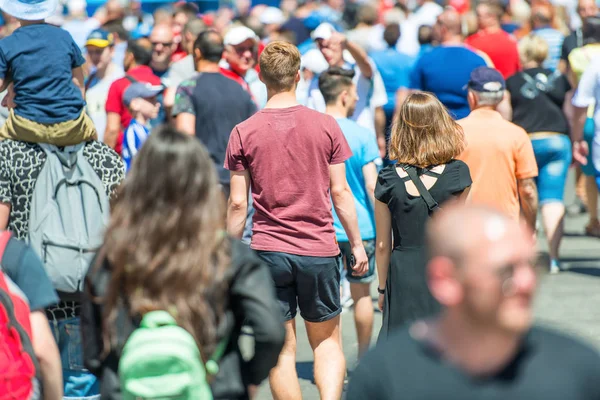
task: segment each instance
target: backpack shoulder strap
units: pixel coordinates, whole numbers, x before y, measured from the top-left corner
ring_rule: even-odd
[[[130,75],[126,73],[125,78],[128,80],[132,83],[138,83],[139,81]]]
[[[208,374],[214,376],[219,372],[219,368],[218,364],[225,352],[229,343],[229,335],[227,335],[218,343],[210,359],[206,362],[205,367]]]
[[[435,199],[431,195],[429,191],[425,186],[417,174],[416,168],[412,166],[405,165],[401,168],[403,168],[417,189],[420,195],[426,203],[429,210],[431,212],[439,209],[439,205]]]

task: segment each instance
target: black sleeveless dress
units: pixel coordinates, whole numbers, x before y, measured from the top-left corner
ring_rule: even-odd
[[[411,178],[398,176],[395,165],[390,165],[380,170],[374,196],[380,201],[387,204],[391,212],[393,237],[393,245],[387,277],[383,316],[383,325],[378,339],[386,339],[388,334],[407,323],[430,316],[439,310],[439,305],[431,295],[427,286],[425,276],[426,255],[425,246],[425,229],[430,213],[426,203],[420,196],[412,196],[406,191],[405,183]],[[430,194],[443,207],[444,202],[461,194],[472,182],[468,166],[460,160],[451,160],[440,174],[424,169],[419,169],[419,175],[424,174],[438,178],[429,190]]]

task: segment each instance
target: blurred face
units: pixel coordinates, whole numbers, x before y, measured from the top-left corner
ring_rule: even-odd
[[[157,26],[151,33],[149,38],[152,44],[152,64],[164,66],[169,64],[176,45],[174,44],[172,31],[166,26]]]
[[[182,12],[180,12],[174,15],[172,23],[173,27],[173,31],[178,33],[183,31],[184,27],[188,23],[189,19],[187,15]]]
[[[433,27],[432,32],[432,34],[433,40],[439,43],[442,41],[443,31],[443,24],[441,18],[441,14],[436,20],[436,22]]]
[[[598,8],[594,0],[581,0],[578,4],[578,8],[577,10],[579,15],[583,22],[586,18],[597,16],[598,12]]]
[[[486,229],[494,236],[494,240],[483,240],[481,246],[473,246],[466,256],[463,264],[457,268],[457,276],[462,288],[462,301],[459,307],[470,319],[488,327],[496,328],[501,331],[514,334],[521,334],[529,329],[533,321],[532,303],[537,281],[537,268],[535,264],[535,248],[530,234],[516,225],[511,227],[499,220],[489,220]]]
[[[253,39],[248,39],[243,42],[235,46],[231,45],[226,46],[225,57],[232,70],[242,76],[246,74],[249,69],[253,68],[255,64],[256,44]]]
[[[329,41],[331,40],[317,39],[316,42],[319,49],[323,55],[325,59],[330,66],[340,66],[340,64],[343,64],[343,49],[340,43]]]
[[[487,6],[482,4],[477,6],[476,11],[478,21],[479,29],[485,29],[489,27],[494,25],[497,21],[491,10]]]
[[[147,99],[141,98],[134,99],[131,105],[131,107],[135,112],[139,112],[144,118],[149,119],[147,120],[157,118],[160,108],[160,104],[155,97]]]
[[[112,56],[112,47],[108,46],[104,48],[99,47],[89,45],[91,46],[86,46],[88,62],[93,66],[99,69],[106,68],[110,64]]]

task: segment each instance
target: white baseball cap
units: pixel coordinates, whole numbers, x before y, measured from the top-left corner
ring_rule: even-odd
[[[302,56],[301,61],[301,69],[306,69],[316,74],[320,74],[329,68],[329,65],[322,54],[320,50],[316,49],[311,49]]]
[[[321,23],[311,34],[311,38],[314,40],[321,39],[325,40],[329,40],[333,34],[337,30],[330,23],[324,22],[326,23]]]
[[[279,25],[286,21],[286,19],[283,13],[279,8],[273,7],[267,7],[261,14],[259,19],[262,24],[266,25],[275,24]]]
[[[258,43],[259,38],[251,29],[245,26],[238,26],[233,28],[228,31],[224,38],[224,45],[231,45],[235,46],[240,44],[249,39],[251,39]]]

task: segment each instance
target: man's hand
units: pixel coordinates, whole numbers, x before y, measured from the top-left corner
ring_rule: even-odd
[[[342,33],[338,32],[333,32],[331,36],[327,41],[326,46],[333,49],[335,48],[342,47],[340,48],[345,49],[347,44],[347,39]]]
[[[588,160],[587,159],[588,153],[589,155],[589,150],[588,145],[586,141],[580,140],[582,141],[573,141],[573,160],[582,165],[587,165]]]
[[[379,294],[378,299],[378,306],[380,311],[383,312],[384,310],[384,299],[385,295],[383,294]]]
[[[360,245],[352,248],[352,254],[354,255],[356,263],[352,268],[353,270],[352,276],[361,276],[365,275],[368,271],[369,265],[367,256],[364,247],[361,242]]]

